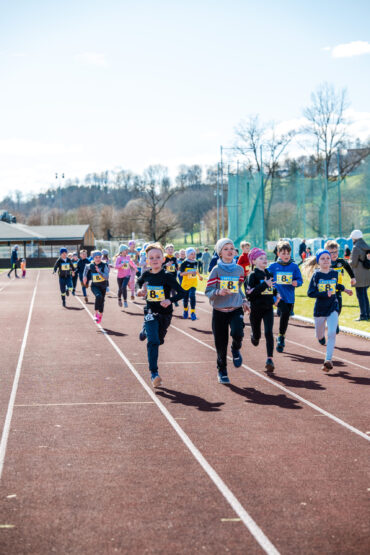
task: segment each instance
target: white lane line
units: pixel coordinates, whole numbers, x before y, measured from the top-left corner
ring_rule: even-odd
[[[44,403],[34,404],[16,404],[15,407],[24,407],[28,408],[33,407],[47,407],[66,406],[70,407],[79,406],[88,406],[92,405],[94,406],[101,405],[105,406],[118,405],[144,404],[155,404],[151,401],[123,401],[121,402],[92,402],[70,403],[48,403],[42,404]]]
[[[196,365],[203,364],[214,364],[214,360],[210,361],[180,361],[182,362],[174,361],[167,361],[161,362],[161,366],[167,364],[172,365],[177,364],[175,365],[182,364],[187,364],[185,365],[192,364],[198,364]],[[133,366],[134,365],[143,365],[148,366],[148,362],[136,362],[132,361]]]
[[[232,492],[197,448],[172,416],[167,409],[157,397],[131,363],[100,324],[96,324],[110,343],[117,353],[125,363],[148,394],[157,405],[159,409],[178,435],[209,477],[213,482],[241,520],[254,538],[264,551],[270,555],[279,555],[278,551],[244,508]],[[93,316],[88,309],[78,297],[78,299],[93,321]]]
[[[38,272],[34,289],[30,305],[29,312],[24,334],[17,365],[10,397],[0,444],[0,479],[1,481],[9,434],[13,411],[17,391],[21,370],[25,350],[29,331],[32,313],[35,299],[38,282],[40,273]]]
[[[335,360],[339,360],[348,364],[356,366],[361,368],[367,371],[370,371],[370,368],[364,366],[349,360],[339,357],[335,353],[333,357]],[[291,340],[286,339],[285,341],[315,352],[320,353],[324,358],[325,356],[325,352],[323,352],[317,349],[295,342]],[[206,312],[211,315],[212,313],[211,311],[203,309],[200,309],[204,312]],[[370,355],[370,350],[369,352],[369,357]]]
[[[315,410],[326,416],[332,420],[370,442],[370,437],[361,431],[342,420],[330,413],[321,408],[281,385],[266,376],[244,364],[242,364],[242,368],[243,367],[261,379],[273,385],[277,388],[285,392],[289,395],[294,397]],[[188,337],[214,351],[217,349],[197,338],[175,326],[171,324],[171,327]],[[231,356],[227,358],[231,361]]]

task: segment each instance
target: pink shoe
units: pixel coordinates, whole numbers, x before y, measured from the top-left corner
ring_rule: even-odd
[[[94,316],[94,319],[97,323],[99,320],[99,314],[97,311]]]
[[[100,324],[102,320],[102,314],[98,313],[97,316],[97,323]]]

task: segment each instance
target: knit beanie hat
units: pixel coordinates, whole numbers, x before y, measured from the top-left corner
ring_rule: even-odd
[[[128,250],[128,246],[124,244],[121,244],[119,247],[119,251],[120,253],[124,251]]]
[[[324,249],[318,249],[315,254],[317,263],[318,263],[321,256],[322,255],[326,253],[327,254],[330,256],[330,252],[328,250]]]
[[[103,254],[101,255],[109,255],[109,251],[106,249],[102,249],[101,253]]]
[[[218,255],[220,255],[221,251],[226,244],[230,243],[234,248],[234,244],[232,240],[228,238],[222,238],[218,240],[215,246],[215,249]]]
[[[362,234],[361,230],[356,229],[351,232],[349,239],[356,240],[363,238],[363,232]]]
[[[91,255],[94,259],[97,256],[102,256],[102,255],[101,251],[97,250],[96,250],[92,252]]]
[[[128,243],[129,246],[136,245],[136,244],[135,240],[130,240]]]
[[[68,253],[68,252],[67,248],[63,247],[61,248],[60,249],[60,255],[64,253]]]
[[[186,252],[186,257],[188,257],[191,253],[195,252],[194,253],[196,252],[194,248],[192,247],[188,247],[190,248],[187,248],[185,252]]]
[[[261,256],[266,255],[266,252],[262,249],[255,247],[249,252],[249,259],[251,263],[255,263],[254,262],[257,258]]]

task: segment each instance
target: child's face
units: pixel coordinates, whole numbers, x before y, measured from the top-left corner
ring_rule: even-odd
[[[196,253],[195,252],[191,252],[188,257],[189,260],[195,260],[196,256]]]
[[[101,261],[101,257],[102,258],[99,254],[99,256],[94,256],[94,263],[97,265],[99,265]]]
[[[318,264],[319,264],[320,269],[326,271],[330,269],[331,265],[331,257],[329,254],[325,253],[320,256]]]
[[[80,258],[83,260],[84,259],[86,259],[87,255],[87,253],[85,252],[81,252],[80,254]]]
[[[77,255],[73,255],[72,258],[75,262],[76,261],[78,260],[78,256]]]
[[[180,258],[185,258],[186,254],[184,249],[181,249],[180,252]]]
[[[285,249],[278,252],[279,257],[280,257],[283,262],[288,262],[290,260],[291,256],[289,251]]]
[[[166,251],[169,256],[172,256],[174,252],[174,247],[170,246],[172,247],[167,247]]]
[[[338,258],[338,249],[336,248],[332,249],[327,249],[329,250],[331,259],[333,262],[337,260]]]
[[[222,260],[226,263],[230,263],[233,259],[235,254],[235,250],[234,246],[230,243],[227,243],[222,249],[220,253],[220,256]]]
[[[242,247],[242,252],[246,254],[248,254],[250,250],[250,245],[246,245]]]
[[[127,256],[127,252],[129,251],[125,250],[123,251],[121,251],[120,254],[122,257],[126,257]]]
[[[267,262],[267,257],[265,254],[260,256],[255,260],[255,265],[258,269],[263,270],[267,267],[268,261]]]
[[[147,254],[147,262],[154,272],[159,270],[162,268],[162,264],[164,261],[164,257],[162,251],[159,249],[151,249]]]
[[[64,260],[66,260],[67,256],[67,253],[63,252],[61,255],[61,258]]]

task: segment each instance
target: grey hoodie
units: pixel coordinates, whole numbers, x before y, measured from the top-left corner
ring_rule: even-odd
[[[370,286],[370,270],[365,268],[362,262],[365,258],[367,252],[370,252],[370,247],[362,238],[355,241],[351,256],[350,264],[353,270],[356,280],[356,287],[365,287]]]
[[[208,279],[205,293],[209,299],[211,305],[214,309],[226,312],[234,310],[242,306],[245,296],[241,290],[241,285],[244,281],[244,269],[240,266],[236,265],[232,271],[229,271],[222,268],[217,264],[212,270]],[[225,296],[220,296],[219,293],[222,288],[232,289],[236,291],[234,294]]]

